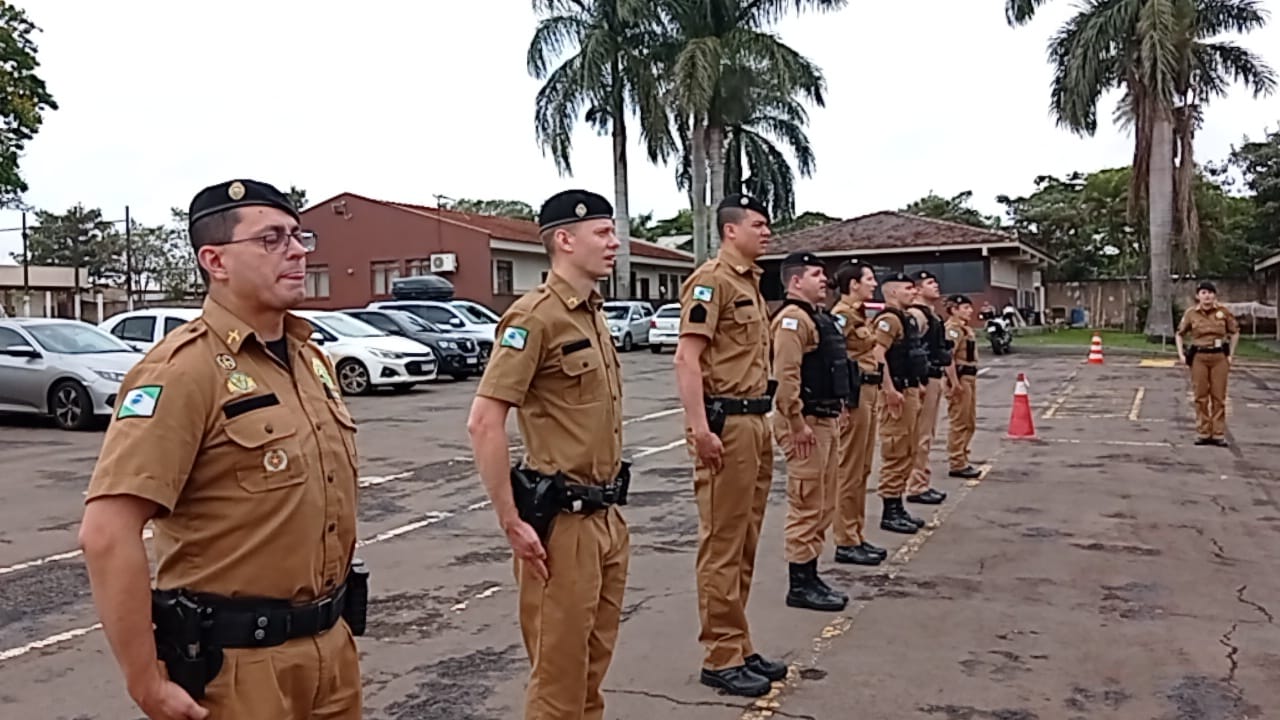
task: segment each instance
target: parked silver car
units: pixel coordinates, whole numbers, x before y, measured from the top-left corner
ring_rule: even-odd
[[[649,345],[649,321],[654,312],[648,302],[636,301],[610,301],[604,303],[603,309],[614,344],[624,352],[630,352],[636,345]]]
[[[132,349],[115,337],[89,324],[77,320],[37,318],[10,318],[0,320],[0,412],[6,412],[52,416],[59,427],[68,430],[82,430],[111,417],[122,380],[126,374],[144,355]]]

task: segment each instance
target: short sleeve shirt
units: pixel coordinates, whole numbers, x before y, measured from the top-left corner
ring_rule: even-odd
[[[877,369],[873,353],[876,342],[875,332],[871,324],[867,319],[864,305],[860,303],[848,303],[841,299],[833,307],[832,312],[845,337],[847,349],[850,359],[857,361],[861,370],[872,373]]]
[[[976,334],[966,321],[953,316],[945,323],[945,330],[947,339],[954,343],[953,356],[958,365],[977,365]],[[972,360],[968,359],[967,350],[969,341],[974,343],[974,356]]]
[[[544,284],[518,299],[503,315],[497,329],[497,340],[476,394],[517,406],[517,420],[525,446],[525,466],[546,475],[559,471],[580,484],[610,484],[620,471],[622,446],[620,362],[602,311],[602,298],[594,289],[588,298],[582,298],[562,276],[552,271]]]
[[[801,396],[801,367],[804,355],[818,347],[818,333],[814,322],[803,309],[794,305],[784,305],[774,317],[771,326],[773,341],[773,366],[778,385],[775,397],[775,408],[779,415],[788,421],[800,418],[803,407]]]
[[[1240,332],[1238,321],[1231,312],[1221,305],[1216,304],[1207,311],[1202,309],[1198,305],[1187,310],[1184,314],[1178,329],[1178,335],[1190,334],[1191,344],[1198,347],[1221,347],[1231,336]]]
[[[339,393],[334,365],[319,347],[309,342],[312,326],[304,319],[288,314],[285,327],[290,368],[274,357],[248,326],[224,306],[209,298],[200,317],[171,332],[127,374],[88,489],[86,502],[110,495],[130,495],[154,501],[162,510],[153,520],[158,589],[183,589],[232,597],[266,597],[305,603],[327,595],[345,580],[356,542],[357,463],[356,426]]]
[[[680,334],[707,338],[708,344],[700,357],[704,395],[743,398],[764,396],[768,385],[770,338],[768,313],[759,286],[761,268],[727,247],[722,247],[717,257],[697,268],[681,287],[681,307]]]

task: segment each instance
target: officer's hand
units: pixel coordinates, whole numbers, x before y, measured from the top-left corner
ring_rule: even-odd
[[[546,562],[546,552],[535,530],[526,522],[518,519],[510,524],[506,530],[507,539],[515,555],[521,560],[530,564],[541,579],[545,581],[550,577]]]
[[[791,443],[794,455],[796,459],[803,460],[807,458],[816,444],[816,438],[811,427],[806,423],[802,423],[799,429],[793,429],[791,436]]]
[[[135,701],[150,720],[203,720],[209,716],[209,711],[196,703],[183,688],[157,673],[155,680],[139,694]]]
[[[723,467],[722,455],[723,451],[723,445],[721,439],[716,435],[709,431],[694,434],[694,443],[698,456],[707,467],[714,473],[718,473]]]
[[[884,395],[884,397],[889,414],[895,419],[901,416],[904,399],[903,393],[894,389]]]

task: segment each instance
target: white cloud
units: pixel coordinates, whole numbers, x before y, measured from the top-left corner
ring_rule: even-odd
[[[575,138],[575,178],[561,178],[535,145],[531,108],[538,84],[526,71],[525,52],[535,22],[527,0],[368,1],[358,13],[350,3],[233,0],[212,4],[112,0],[31,0],[23,5],[43,31],[38,37],[43,75],[61,105],[29,147],[23,163],[31,205],[60,211],[79,201],[119,220],[127,204],[142,223],[166,222],[169,206],[185,206],[200,187],[238,175],[306,188],[312,201],[345,191],[433,205],[433,195],[521,199],[532,204],[567,186],[579,184],[612,196],[610,141],[583,127]],[[817,153],[817,175],[800,183],[798,207],[845,216],[900,206],[932,190],[947,196],[969,188],[981,210],[998,213],[997,193],[1026,193],[1036,175],[1127,164],[1132,141],[1107,123],[1116,97],[1103,98],[1099,135],[1082,139],[1055,127],[1047,112],[1050,72],[1044,44],[1075,6],[1066,0],[1050,3],[1030,27],[1014,29],[1005,25],[1002,0],[919,0],[909,3],[854,2],[839,14],[790,17],[776,28],[785,41],[821,65],[828,79],[828,107],[813,110],[809,133]],[[1256,137],[1280,120],[1280,99],[1255,100],[1241,89],[1210,107],[1196,153],[1200,159],[1220,159],[1246,134]],[[631,213],[672,214],[687,202],[674,185],[673,168],[648,166],[637,147],[633,155]],[[1240,41],[1280,67],[1280,25],[1274,24]],[[18,232],[0,232],[0,262],[21,247]],[[0,228],[17,227],[18,212],[0,212]]]

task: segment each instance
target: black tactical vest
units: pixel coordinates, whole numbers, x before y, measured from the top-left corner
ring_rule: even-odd
[[[803,403],[802,413],[808,415],[831,416],[833,408],[836,415],[841,406],[856,407],[860,396],[856,364],[849,362],[844,335],[832,316],[824,310],[818,311],[805,302],[788,298],[783,305],[795,305],[803,309],[814,323],[818,333],[818,347],[803,356],[801,367],[801,399]]]
[[[931,376],[940,378],[943,370],[952,363],[952,356],[951,352],[955,344],[946,336],[944,322],[928,306],[918,304],[914,306],[918,308],[927,316],[928,325],[923,334],[923,341],[927,349],[930,363],[934,371]]]
[[[892,314],[898,318],[903,328],[903,335],[886,352],[886,363],[892,379],[898,389],[918,385],[927,380],[930,368],[929,354],[915,319],[907,312],[886,305],[882,312]]]

